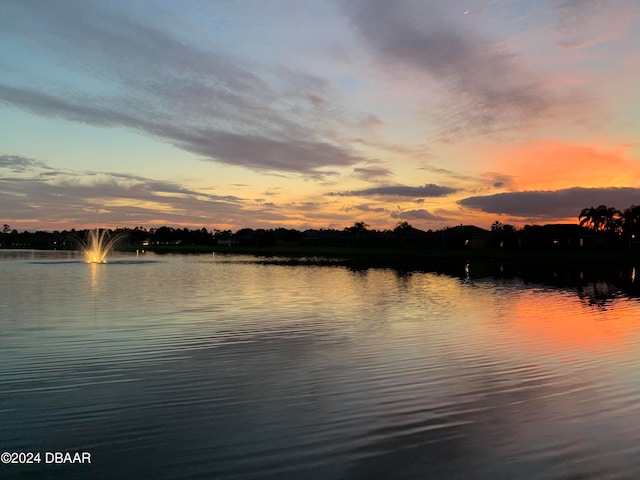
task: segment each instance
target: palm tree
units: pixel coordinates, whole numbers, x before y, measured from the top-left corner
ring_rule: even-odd
[[[608,207],[605,205],[601,205],[596,208],[592,207],[586,208],[581,211],[579,217],[580,225],[591,229],[597,232],[598,231],[619,232],[621,229],[621,213],[613,207]]]
[[[595,231],[599,231],[602,223],[602,219],[598,208],[592,207],[582,209],[579,215],[579,221],[581,226],[593,229]]]
[[[598,209],[601,209],[601,214],[603,221],[603,230],[612,233],[620,233],[622,229],[622,215],[620,211],[613,207],[607,207],[603,205],[598,207]]]

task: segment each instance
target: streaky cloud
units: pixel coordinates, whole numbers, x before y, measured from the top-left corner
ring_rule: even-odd
[[[391,213],[391,217],[396,219],[407,220],[424,220],[439,221],[443,221],[447,220],[447,218],[436,215],[424,209],[415,209],[417,210],[412,210],[395,212]]]
[[[356,205],[345,208],[344,211],[349,212],[353,210],[355,210],[363,212],[382,213],[386,211],[388,211],[383,207],[372,207],[368,204],[359,204],[361,205]]]
[[[380,166],[371,166],[369,167],[358,167],[354,168],[354,175],[358,178],[362,180],[368,181],[375,180],[385,177],[391,176],[393,172],[388,168]]]
[[[566,48],[575,49],[590,47],[611,40],[624,34],[635,17],[640,13],[637,2],[622,0],[618,0],[613,9],[611,1],[601,0],[564,0],[554,7],[557,18],[557,29],[560,35],[559,45]]]
[[[15,173],[22,173],[34,168],[43,169],[47,168],[46,164],[41,161],[26,157],[17,155],[0,155],[0,169],[4,168],[12,171]]]
[[[114,111],[106,107],[88,105],[87,103],[79,99],[67,99],[51,94],[38,91],[30,88],[16,87],[5,84],[0,84],[0,102],[38,114],[55,118],[62,118],[66,120],[81,122],[96,126],[120,126],[133,127],[138,123],[136,119],[126,114]]]
[[[340,192],[332,192],[327,195],[335,196],[386,196],[409,197],[440,197],[449,195],[458,191],[454,188],[432,184],[426,184],[422,186],[414,186],[396,185],[375,187],[359,190]]]
[[[37,68],[28,63],[14,69],[14,77],[7,76],[0,85],[0,102],[43,116],[103,127],[119,127],[137,131],[201,156],[207,160],[251,169],[304,174],[313,179],[327,176],[320,169],[329,166],[349,166],[366,159],[352,150],[345,141],[336,139],[334,133],[347,125],[356,126],[362,117],[362,112],[352,113],[340,108],[340,95],[327,81],[317,76],[225,55],[214,45],[197,45],[151,24],[149,20],[123,14],[122,6],[60,0],[56,5],[45,3],[36,7],[30,2],[13,2],[0,20],[2,37],[23,48],[36,45],[43,62]],[[43,81],[39,68],[62,66],[68,74]]]
[[[419,2],[375,0],[355,0],[344,3],[352,24],[366,46],[386,69],[394,65],[398,70],[411,72],[408,77],[432,79],[446,94],[441,103],[432,106],[428,115],[440,124],[439,139],[450,140],[471,135],[483,135],[526,127],[558,115],[581,113],[583,104],[591,102],[591,97],[584,89],[572,88],[561,91],[553,87],[545,76],[532,70],[515,51],[503,42],[478,28],[471,28],[451,13],[457,9],[437,0]]]
[[[182,148],[228,164],[239,165],[256,169],[270,169],[281,171],[320,173],[317,169],[329,166],[348,166],[364,159],[341,148],[326,142],[314,142],[296,139],[286,140],[267,138],[258,136],[216,131],[184,132],[175,130],[171,132],[166,131],[167,136],[177,142]]]
[[[44,162],[30,159],[29,164],[38,167],[21,173],[19,177],[0,177],[0,201],[6,210],[5,221],[11,223],[15,220],[30,218],[35,225],[41,222],[66,228],[94,222],[94,209],[101,209],[100,220],[113,225],[166,222],[170,224],[208,224],[212,221],[228,220],[232,224],[251,212],[248,202],[241,198],[229,195],[219,195],[187,188],[169,181],[160,181],[139,176],[107,172],[55,170],[44,166]],[[47,208],[46,218],[41,218],[43,207]],[[46,175],[40,173],[37,168],[44,168]],[[4,155],[0,158],[5,160],[11,156]]]
[[[552,191],[531,191],[507,192],[490,195],[469,197],[458,201],[459,205],[480,210],[487,213],[502,214],[520,217],[535,218],[552,220],[578,216],[579,212],[584,208],[603,204],[621,209],[640,203],[640,188],[631,187],[589,188],[576,187]]]
[[[231,133],[210,128],[192,128],[170,123],[161,123],[123,111],[115,111],[105,105],[90,105],[44,93],[0,84],[0,101],[23,108],[38,114],[101,126],[125,126],[140,130],[169,142],[183,149],[221,163],[261,170],[272,170],[323,175],[318,169],[328,166],[348,166],[365,159],[341,147],[327,142],[292,139],[271,138],[252,134]]]

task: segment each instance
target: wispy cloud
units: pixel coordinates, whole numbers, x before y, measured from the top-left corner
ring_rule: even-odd
[[[384,177],[388,177],[392,175],[392,170],[388,168],[380,166],[364,166],[362,167],[357,167],[353,169],[355,176],[360,179],[366,181],[377,181]]]
[[[345,213],[346,212],[350,212],[354,210],[365,212],[379,213],[383,213],[387,211],[387,209],[383,207],[372,207],[371,205],[367,204],[361,204],[357,205],[351,206],[344,208]]]
[[[614,4],[605,0],[565,0],[555,7],[555,12],[557,16],[557,29],[560,36],[559,44],[564,47],[571,48],[583,48],[598,44],[624,35],[631,24],[640,12],[637,3],[624,0],[619,1]]]
[[[333,134],[339,124],[374,129],[380,122],[372,115],[363,127],[360,113],[335,115],[340,96],[324,79],[308,74],[228,57],[203,46],[193,45],[151,25],[123,15],[101,3],[85,2],[62,2],[40,4],[36,9],[30,2],[13,2],[5,9],[0,24],[3,31],[2,37],[21,46],[37,44],[45,62],[66,67],[68,75],[39,81],[36,68],[25,63],[13,76],[23,81],[3,81],[0,85],[0,102],[41,115],[99,126],[120,127],[137,130],[214,161],[259,170],[269,170],[321,175],[324,167],[353,165],[365,159]],[[27,37],[25,25],[30,25]]]
[[[423,209],[415,209],[417,210],[412,210],[395,212],[391,213],[391,217],[396,219],[407,220],[418,220],[441,221],[446,221],[447,218],[433,214],[427,210]]]
[[[484,190],[498,188],[504,188],[509,187],[512,183],[512,177],[504,173],[492,172],[488,172],[478,175],[472,175],[456,172],[449,169],[436,167],[429,165],[423,165],[419,169],[433,173],[457,182],[462,182],[465,184],[477,185],[480,181],[480,187],[475,187],[475,190]]]
[[[431,110],[437,112],[432,118],[440,124],[443,138],[483,134],[525,127],[557,115],[559,111],[578,109],[582,104],[591,100],[585,91],[572,90],[558,91],[543,75],[532,70],[509,45],[469,23],[472,17],[463,15],[460,7],[435,0],[416,3],[404,1],[390,2],[383,0],[356,0],[345,3],[352,22],[367,47],[378,59],[380,64],[395,71],[405,72],[421,81],[428,79],[435,82],[446,94],[446,100],[437,105],[428,105]]]
[[[421,186],[394,185],[374,187],[365,189],[341,192],[332,192],[327,194],[333,196],[383,196],[406,197],[442,197],[456,192],[457,190],[453,188],[434,184],[428,184]]]
[[[17,155],[0,155],[0,169],[8,169],[16,173],[22,173],[32,169],[40,169],[47,168],[45,163],[41,161]]]
[[[99,220],[106,225],[117,226],[137,224],[206,225],[213,223],[226,223],[237,224],[243,217],[252,215],[250,203],[238,197],[193,190],[168,181],[160,181],[139,176],[105,172],[57,170],[48,166],[43,161],[4,155],[0,157],[0,202],[4,208],[6,222],[19,221],[25,223],[27,218],[31,227],[43,225],[65,228],[77,227],[95,221],[95,212],[99,211]],[[22,165],[26,163],[29,168],[15,169],[15,164]],[[14,175],[5,175],[9,171]]]

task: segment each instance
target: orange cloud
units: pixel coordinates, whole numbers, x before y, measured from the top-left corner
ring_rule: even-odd
[[[607,146],[595,144],[577,145],[547,140],[513,145],[490,147],[487,154],[491,156],[489,163],[489,170],[499,172],[513,178],[510,187],[515,190],[550,190],[574,187],[612,187],[637,185],[640,178],[640,162],[629,159],[628,146]]]

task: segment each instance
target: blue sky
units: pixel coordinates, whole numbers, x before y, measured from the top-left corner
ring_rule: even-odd
[[[467,223],[487,227],[495,220],[515,224],[575,221],[582,207],[605,203],[622,209],[640,201],[640,150],[637,138],[640,125],[639,65],[640,5],[632,0],[456,1],[154,1],[122,2],[5,0],[0,5],[0,202],[3,222],[17,229],[68,229],[95,225],[151,227],[161,225],[235,229],[243,227],[342,228],[361,220],[376,228],[390,228],[402,220],[424,229]]]

